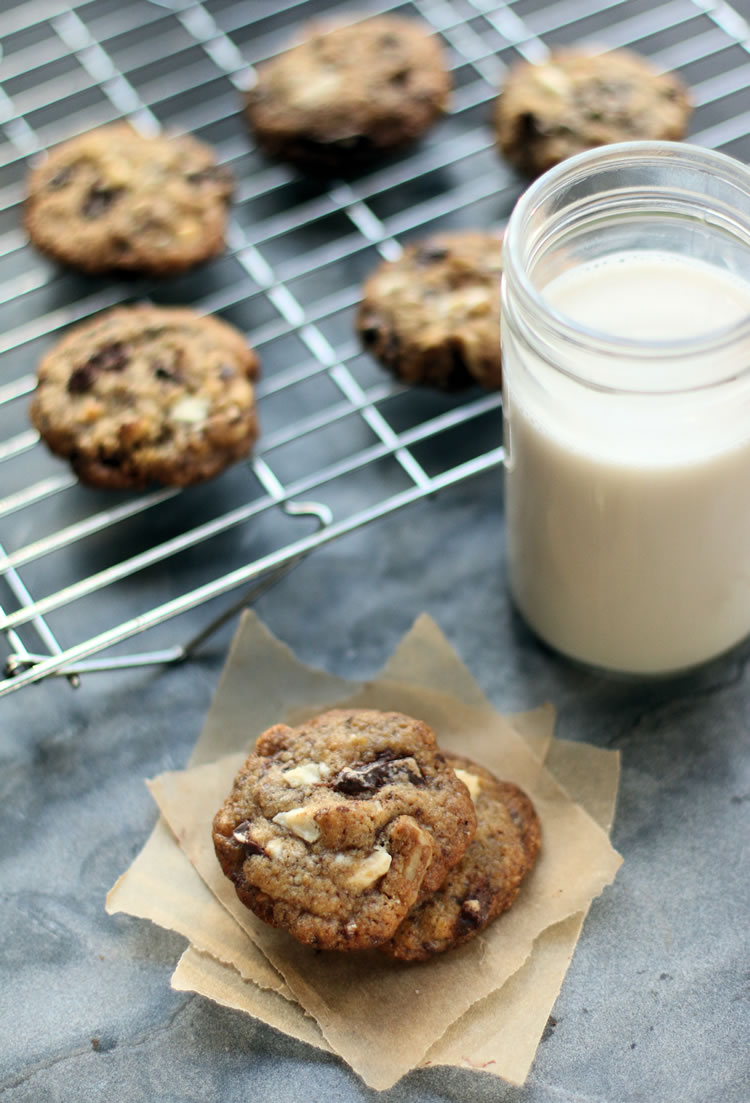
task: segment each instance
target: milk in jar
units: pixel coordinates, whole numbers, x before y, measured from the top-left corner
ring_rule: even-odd
[[[717,241],[688,225],[675,239],[672,213],[644,220],[648,231],[594,235],[586,249],[573,237],[552,261],[536,259],[538,313],[513,308],[513,285],[504,288],[503,339],[507,558],[511,591],[519,610],[540,638],[574,659],[611,670],[644,675],[680,671],[723,653],[750,633],[750,240]],[[678,242],[680,249],[660,248]]]

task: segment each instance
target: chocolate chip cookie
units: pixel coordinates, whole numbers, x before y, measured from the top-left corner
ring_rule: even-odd
[[[398,260],[381,264],[365,283],[356,325],[364,346],[398,377],[410,383],[426,383],[449,391],[477,382],[492,390],[502,387],[500,324],[501,238],[481,232],[439,233],[407,248]]]
[[[53,453],[68,459],[83,483],[106,488],[142,488],[153,482],[181,486],[208,479],[249,452],[258,434],[253,384],[259,361],[240,333],[221,320],[197,315],[190,310],[140,306],[116,308],[72,329],[40,362],[30,418]]]
[[[438,40],[419,21],[383,15],[350,26],[326,22],[311,24],[301,31],[302,42],[258,68],[256,84],[247,96],[246,114],[260,148],[271,156],[287,160],[311,172],[325,174],[347,173],[372,162],[382,153],[410,144],[429,128],[447,106],[451,84]]]
[[[352,950],[373,947],[390,937],[420,894],[432,893],[463,854],[476,828],[476,815],[470,795],[437,747],[434,734],[425,724],[398,713],[355,709],[329,711],[294,729],[280,724],[263,733],[234,781],[234,789],[214,819],[213,838],[218,860],[242,902],[268,924],[286,929],[299,941],[323,949]]]
[[[145,137],[127,124],[112,124],[78,136],[57,147],[29,176],[24,222],[34,246],[52,258],[90,274],[116,270],[163,275],[186,269],[223,251],[227,211],[233,188],[231,171],[217,164],[213,149],[191,137]]]
[[[403,960],[423,960],[461,945],[479,933],[496,917],[511,906],[517,895],[522,881],[534,864],[540,845],[540,824],[531,801],[521,789],[511,783],[499,781],[486,769],[461,756],[446,754],[447,762],[470,790],[476,805],[478,824],[476,833],[460,862],[450,870],[443,884],[433,895],[419,903],[412,909],[390,940],[378,948],[385,954]]]
[[[658,73],[643,57],[628,51],[616,51],[595,55],[572,49],[555,49],[542,64],[520,63],[509,72],[497,102],[495,120],[498,145],[505,156],[525,174],[535,176],[574,154],[609,143],[647,139],[678,140],[684,136],[691,111],[687,89],[677,75]]]

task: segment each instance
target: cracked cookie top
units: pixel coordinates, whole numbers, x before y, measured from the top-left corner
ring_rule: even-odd
[[[227,211],[233,188],[232,172],[218,163],[211,147],[189,136],[146,137],[127,124],[114,124],[87,132],[60,145],[29,175],[25,211],[26,228],[35,247],[59,261],[92,274],[116,270],[166,275],[191,267],[223,250]]]
[[[236,778],[233,790],[214,819],[213,836],[217,857],[243,903],[268,924],[286,928],[297,940],[320,948],[346,950],[374,947],[388,938],[421,895],[432,892],[464,853],[477,825],[472,799],[436,745],[434,733],[426,725],[403,714],[364,709],[328,711],[295,729],[280,724],[264,732]]]

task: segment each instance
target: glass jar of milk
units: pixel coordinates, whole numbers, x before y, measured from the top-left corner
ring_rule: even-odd
[[[685,144],[640,142],[603,147],[571,158],[536,181],[520,199],[510,219],[504,243],[503,332],[506,509],[509,579],[513,597],[525,619],[544,641],[573,658],[605,669],[642,675],[679,671],[719,655],[750,634],[750,170],[726,156]]]

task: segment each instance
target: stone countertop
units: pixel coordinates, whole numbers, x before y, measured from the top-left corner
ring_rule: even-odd
[[[642,686],[607,679],[572,666],[538,644],[511,609],[503,580],[503,521],[497,471],[468,481],[318,550],[257,604],[257,613],[304,660],[353,679],[375,673],[419,612],[430,612],[498,708],[513,712],[550,700],[559,710],[558,735],[622,750],[623,774],[613,839],[626,864],[593,907],[525,1088],[513,1088],[477,1071],[418,1070],[382,1096],[370,1091],[341,1063],[200,997],[171,991],[168,980],[184,941],[136,918],[104,914],[104,895],[147,839],[157,814],[142,779],[185,764],[217,682],[230,636],[226,628],[198,659],[181,668],[90,675],[77,692],[57,680],[13,695],[2,702],[0,840],[0,943],[2,958],[0,1096],[9,1103],[147,1101],[359,1101],[579,1103],[583,1100],[746,1103],[750,1095],[750,960],[748,953],[750,798],[750,645],[689,677]],[[182,620],[186,632],[204,622],[198,610]]]

